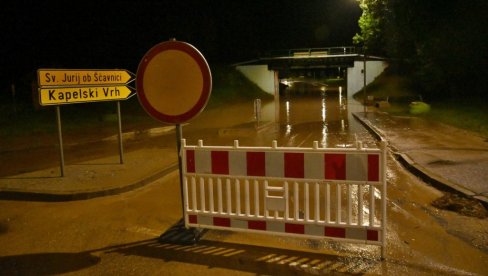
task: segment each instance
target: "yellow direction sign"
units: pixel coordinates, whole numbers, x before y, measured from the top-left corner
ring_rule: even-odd
[[[134,95],[129,87],[125,86],[101,86],[97,87],[93,86],[88,86],[84,87],[63,87],[43,88],[39,88],[40,104],[44,106],[47,105],[57,105],[64,104],[81,103],[103,101],[124,100]]]
[[[134,80],[134,75],[127,70],[119,69],[110,70],[104,69],[95,69],[91,70],[79,69],[38,69],[38,84],[40,87],[51,86],[76,86],[99,85],[124,85]]]

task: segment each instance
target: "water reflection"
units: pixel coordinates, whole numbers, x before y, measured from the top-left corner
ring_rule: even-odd
[[[287,87],[284,92],[281,98],[279,118],[280,129],[278,137],[279,142],[286,146],[297,146],[298,144],[311,148],[313,141],[319,141],[321,147],[352,147],[356,140],[355,136],[364,141],[365,139],[374,142],[364,128],[350,116],[350,112],[345,89],[341,86],[336,87],[329,87],[324,91],[311,86],[309,90],[303,88],[297,89],[293,87]]]
[[[325,122],[326,118],[326,96],[325,92],[323,92],[321,93],[322,97],[322,122]]]
[[[342,108],[343,105],[342,98],[342,86],[339,86],[339,104]]]
[[[321,147],[327,147],[327,137],[328,133],[327,126],[324,122],[322,129],[322,140],[321,138],[320,143]]]
[[[285,103],[286,121],[286,131],[285,135],[288,136],[290,135],[292,128],[290,122],[290,101],[287,100]]]
[[[321,99],[322,105],[322,110],[321,108],[322,118],[322,137],[320,141],[320,146],[323,147],[327,147],[327,139],[328,131],[326,117],[327,110],[326,99],[326,94],[324,90],[321,94],[322,100]]]

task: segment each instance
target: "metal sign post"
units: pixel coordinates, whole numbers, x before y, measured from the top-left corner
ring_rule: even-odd
[[[64,177],[65,173],[65,166],[64,157],[63,144],[62,131],[61,122],[60,105],[56,106],[56,116],[58,132],[59,153],[60,155],[60,176],[63,177]]]
[[[119,148],[120,164],[122,164],[124,163],[123,144],[122,127],[121,112],[121,106],[120,101],[117,101],[117,107],[118,125],[118,138]]]
[[[181,141],[183,136],[182,133],[182,125],[180,124],[176,124],[176,138],[178,158],[179,177],[180,183],[180,191],[181,197],[182,199],[184,198],[183,189],[182,190],[183,184],[183,178],[182,153],[182,146]],[[182,200],[181,202],[183,211],[185,210],[184,205],[184,201]]]

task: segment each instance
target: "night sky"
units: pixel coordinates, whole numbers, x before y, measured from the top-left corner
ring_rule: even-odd
[[[270,50],[351,45],[353,36],[358,30],[357,21],[361,13],[356,0],[209,0],[189,1],[185,0],[169,1],[162,0],[142,1],[46,1],[2,1],[0,24],[2,39],[0,50],[1,61],[0,76],[3,88],[5,84],[15,82],[40,68],[123,68],[135,72],[138,64],[144,53],[156,44],[174,37],[179,40],[191,43],[201,51],[210,63],[231,63],[255,58]]]

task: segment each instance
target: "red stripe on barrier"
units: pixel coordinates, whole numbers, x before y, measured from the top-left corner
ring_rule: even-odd
[[[367,230],[367,240],[373,241],[377,241],[379,240],[379,236],[378,231],[374,230]]]
[[[377,154],[372,154],[368,155],[368,181],[379,181],[379,155]]]
[[[265,152],[247,152],[246,154],[247,170],[247,176],[265,176]]]
[[[345,154],[324,154],[325,164],[325,179],[336,180],[345,180],[346,178],[346,158]]]
[[[284,173],[285,177],[296,178],[304,178],[304,153],[291,153],[285,152],[284,155],[284,165],[285,169]]]
[[[304,225],[297,224],[285,223],[285,232],[288,233],[303,234],[305,233],[305,229]]]
[[[212,170],[212,174],[229,174],[229,155],[228,151],[212,151],[211,154]]]
[[[189,223],[193,224],[197,224],[198,222],[197,215],[190,215],[188,217],[189,219]]]
[[[186,169],[188,173],[195,173],[195,154],[194,150],[186,150]]]
[[[344,228],[330,227],[325,227],[324,230],[324,235],[330,237],[345,238],[346,234],[346,232]]]
[[[231,223],[231,220],[229,218],[213,217],[213,224],[216,226],[226,227],[230,227]]]
[[[266,230],[266,221],[254,221],[250,220],[249,222],[248,220],[248,229],[261,230]]]

